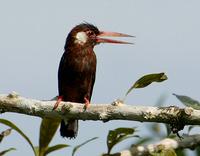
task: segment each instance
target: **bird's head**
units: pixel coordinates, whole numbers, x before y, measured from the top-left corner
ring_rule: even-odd
[[[92,48],[96,45],[100,43],[108,43],[125,44],[132,44],[132,43],[121,41],[105,38],[101,38],[104,37],[135,37],[130,35],[114,32],[109,32],[101,31],[95,26],[91,24],[86,23],[82,23],[74,27],[69,34],[67,38],[65,48],[70,45],[73,46],[71,45],[82,48],[87,47],[92,47]]]

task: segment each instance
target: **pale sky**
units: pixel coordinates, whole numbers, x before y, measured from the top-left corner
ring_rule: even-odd
[[[98,63],[96,81],[92,99],[92,103],[110,103],[118,98],[122,98],[129,87],[140,77],[145,74],[161,72],[165,72],[169,79],[162,83],[152,85],[144,89],[136,90],[128,96],[126,103],[132,105],[154,105],[161,94],[166,94],[168,98],[165,104],[182,106],[176,98],[170,94],[174,93],[187,95],[195,99],[200,100],[199,93],[199,82],[200,76],[199,72],[200,50],[199,42],[200,30],[200,22],[199,18],[200,12],[200,1],[174,0],[163,1],[157,0],[131,0],[123,1],[109,0],[96,1],[92,0],[82,1],[66,1],[62,0],[58,1],[41,1],[37,0],[33,1],[22,0],[14,1],[0,1],[0,69],[1,73],[0,82],[0,93],[5,94],[15,91],[21,95],[26,97],[38,99],[50,99],[57,94],[57,71],[59,62],[62,54],[66,36],[73,26],[85,21],[89,22],[97,26],[100,30],[120,32],[136,36],[136,39],[130,38],[125,40],[136,43],[133,45],[116,45],[108,44],[98,45],[95,49]],[[74,140],[69,140],[61,138],[58,131],[51,145],[62,143],[70,144],[72,147],[50,154],[51,156],[56,155],[70,155],[73,147],[93,137],[100,137],[98,139],[81,148],[76,155],[92,155],[97,156],[107,151],[106,142],[106,138],[108,130],[120,127],[137,127],[138,131],[137,134],[143,136],[148,135],[147,123],[120,121],[111,121],[107,123],[86,121],[80,122],[78,137]],[[10,113],[5,113],[1,117],[11,120],[27,134],[37,147],[38,142],[40,118]],[[23,155],[21,156],[33,155],[31,149],[21,136],[13,131],[11,135],[4,140],[1,145],[0,151],[6,148],[13,147],[17,148],[17,151],[12,151],[6,155],[10,156]],[[121,150],[133,141],[128,141],[113,149],[116,152]],[[7,127],[1,126],[0,131],[5,130]]]

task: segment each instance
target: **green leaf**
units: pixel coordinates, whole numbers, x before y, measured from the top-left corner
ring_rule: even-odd
[[[2,156],[8,152],[13,150],[17,150],[14,148],[10,148],[6,150],[0,152],[0,156]]]
[[[44,118],[41,123],[40,128],[39,146],[39,154],[40,156],[44,156],[44,154],[45,154],[49,144],[51,141],[57,130],[60,123],[60,119]]]
[[[143,88],[149,85],[153,82],[160,82],[164,81],[168,79],[166,75],[164,74],[166,73],[156,73],[154,74],[149,74],[142,77],[135,82],[131,88],[127,91],[126,96],[135,88]]]
[[[36,155],[37,156],[39,156],[39,146],[35,146],[34,148]]]
[[[191,98],[187,96],[183,95],[178,95],[173,93],[172,95],[176,96],[176,98],[182,102],[185,106],[194,108],[195,109],[200,110],[200,103],[198,101]]]
[[[187,156],[186,151],[183,149],[176,149],[175,151],[177,155],[178,156]],[[197,146],[197,148],[198,148],[198,147]],[[199,153],[198,152],[198,154],[199,154]]]
[[[57,144],[59,145],[55,145],[47,148],[45,152],[45,156],[46,155],[54,151],[64,148],[69,146],[70,145],[62,144]]]
[[[3,138],[6,136],[10,135],[12,129],[8,129],[4,131],[0,134],[0,142],[2,142]]]
[[[33,150],[33,151],[35,155],[36,156],[36,153],[33,145],[29,138],[13,123],[5,119],[0,119],[0,123],[1,123],[10,127],[19,133],[29,144]]]
[[[107,137],[107,144],[108,150],[107,154],[110,154],[111,151],[114,146],[120,142],[131,137],[136,137],[132,135],[135,131],[135,129],[133,128],[118,128],[114,130],[110,130]]]
[[[99,137],[95,137],[93,138],[92,138],[84,142],[83,143],[76,146],[74,148],[72,152],[72,156],[74,156],[77,150],[84,145],[98,138]]]

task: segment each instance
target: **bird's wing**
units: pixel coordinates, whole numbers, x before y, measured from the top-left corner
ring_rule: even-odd
[[[63,74],[64,76],[63,72],[65,71],[66,65],[66,56],[67,55],[63,54],[60,61],[58,72],[58,88],[59,96],[62,96],[62,89],[61,89],[63,84],[62,84],[64,80],[63,81],[64,77]]]
[[[89,95],[90,93],[89,101],[90,101],[92,96],[93,90],[94,85],[95,81],[96,74],[94,73],[92,74],[91,87],[90,85],[91,89],[90,87],[90,92]]]

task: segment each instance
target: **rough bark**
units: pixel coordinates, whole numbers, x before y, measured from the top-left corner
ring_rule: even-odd
[[[14,92],[7,95],[0,94],[0,113],[8,112],[12,112],[41,117],[60,118],[72,118],[82,120],[100,120],[104,121],[115,120],[127,120],[145,122],[152,122],[167,123],[173,125],[178,124],[182,126],[187,125],[200,125],[200,110],[196,110],[189,107],[182,108],[174,107],[176,106],[164,107],[138,106],[133,104],[129,105],[124,104],[120,101],[116,101],[110,104],[91,104],[87,110],[84,109],[84,105],[79,103],[65,102],[61,102],[56,110],[52,110],[56,101],[45,101],[26,98],[20,96]]]

